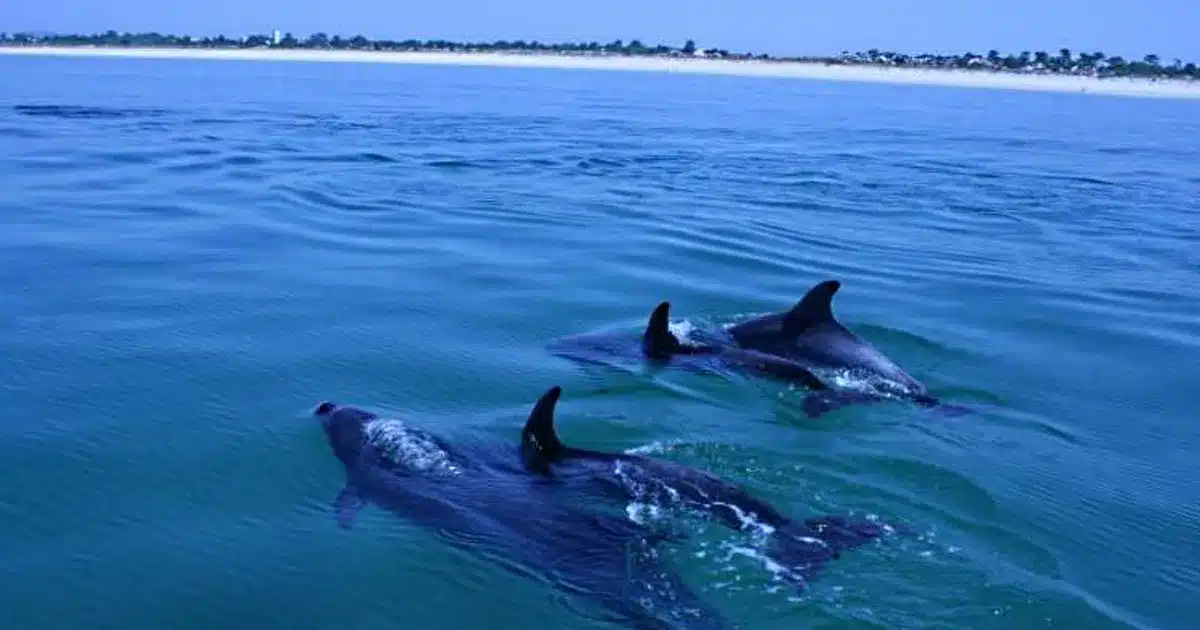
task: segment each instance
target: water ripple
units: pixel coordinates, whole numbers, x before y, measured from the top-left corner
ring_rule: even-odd
[[[694,540],[669,551],[695,589],[749,627],[843,626],[940,628],[1176,628],[1200,582],[1194,453],[1200,441],[1193,373],[1200,359],[1197,204],[1200,133],[1191,104],[726,78],[359,66],[350,75],[338,64],[212,64],[106,61],[82,70],[65,60],[25,69],[0,89],[4,187],[0,194],[0,347],[6,368],[0,391],[10,422],[0,423],[0,451],[11,474],[0,485],[0,593],[17,592],[13,626],[74,622],[100,628],[157,623],[451,627],[589,622],[532,581],[515,580],[486,560],[440,545],[412,524],[372,510],[349,536],[338,532],[328,506],[343,480],[307,410],[325,397],[396,409],[440,432],[482,424],[499,439],[515,440],[532,400],[552,382],[565,385],[561,430],[582,447],[622,449],[658,444],[655,454],[724,474],[797,515],[850,512],[904,520],[921,535],[843,554],[801,598],[781,589],[723,529],[694,522]],[[635,360],[614,373],[579,370],[544,351],[550,339],[612,326],[637,335],[651,306],[666,298],[691,322],[720,322],[789,307],[812,283],[841,278],[837,316],[949,400],[978,410],[952,422],[900,403],[847,409],[815,422],[802,417],[796,392],[751,379],[648,370]],[[404,609],[365,605],[407,592]]]

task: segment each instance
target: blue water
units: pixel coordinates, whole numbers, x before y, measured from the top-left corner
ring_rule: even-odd
[[[452,548],[414,524],[369,508],[353,531],[339,531],[329,508],[343,477],[309,411],[324,398],[370,407],[436,431],[466,431],[514,442],[531,403],[551,384],[564,386],[559,422],[564,441],[595,449],[644,449],[728,477],[793,514],[860,513],[912,522],[921,536],[853,550],[797,598],[716,527],[670,549],[679,571],[702,597],[745,628],[1193,628],[1200,580],[1200,392],[1200,103],[1094,96],[721,77],[487,68],[2,57],[0,61],[0,405],[0,626],[7,628],[318,628],[611,627],[581,602],[534,580],[515,579],[490,559]],[[841,279],[837,316],[949,401],[977,411],[952,419],[903,403],[850,407],[813,421],[800,412],[802,393],[765,381],[671,372],[588,370],[547,353],[546,344],[562,336],[614,327],[636,334],[656,303],[670,299],[678,322],[721,321],[785,308],[824,278]]]

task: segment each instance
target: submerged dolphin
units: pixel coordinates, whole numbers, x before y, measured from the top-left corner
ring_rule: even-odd
[[[554,354],[577,361],[603,364],[602,359],[608,357],[630,358],[638,357],[658,365],[670,365],[697,372],[729,369],[799,385],[815,390],[824,390],[829,388],[805,366],[787,358],[715,340],[709,343],[685,344],[669,329],[670,303],[663,301],[652,311],[639,342],[618,333],[594,333],[577,335],[556,341],[550,348]]]
[[[832,309],[832,299],[842,284],[836,280],[828,280],[815,285],[790,311],[759,316],[726,329],[740,348],[766,353],[812,368],[843,369],[862,372],[884,379],[890,392],[924,406],[937,406],[941,402],[929,393],[925,385],[909,374],[872,345],[844,327],[835,318]],[[805,408],[809,415],[816,415],[846,403],[884,400],[883,396],[859,392],[840,391],[835,393],[818,393],[806,399]]]
[[[768,503],[753,496],[743,488],[706,472],[669,461],[637,455],[596,451],[566,446],[559,438],[554,426],[554,412],[562,390],[555,385],[544,393],[533,409],[522,433],[523,455],[530,469],[548,477],[571,484],[582,478],[624,501],[639,500],[665,501],[707,514],[729,528],[740,531],[756,529],[766,535],[766,555],[782,569],[782,575],[802,591],[826,563],[839,557],[842,551],[861,546],[897,528],[843,515],[829,515],[804,519],[793,519]]]
[[[334,503],[339,527],[351,529],[361,508],[371,503],[435,531],[452,545],[506,558],[505,568],[552,581],[557,587],[587,594],[629,626],[642,630],[665,630],[676,627],[652,611],[693,616],[687,627],[720,630],[732,627],[719,613],[706,605],[671,571],[654,557],[653,546],[669,538],[631,521],[623,514],[608,514],[572,507],[540,476],[531,472],[517,445],[478,444],[469,449],[457,448],[426,432],[379,419],[375,414],[358,408],[323,401],[315,410],[334,456],[343,464],[346,479]],[[649,599],[652,610],[641,604]]]

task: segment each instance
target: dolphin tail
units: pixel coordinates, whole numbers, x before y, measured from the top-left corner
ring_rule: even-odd
[[[871,404],[895,399],[885,396],[864,392],[828,389],[815,392],[806,396],[802,404],[805,414],[810,418],[815,418],[843,407],[856,404]],[[913,403],[921,407],[929,409],[940,415],[948,417],[957,417],[972,413],[971,409],[963,406],[944,403],[935,397],[927,394],[921,394],[909,397]]]
[[[957,417],[970,414],[975,410],[965,406],[945,403],[933,396],[929,395],[920,395],[914,398],[914,402],[920,406],[931,409],[939,415],[946,417]]]
[[[888,530],[909,531],[906,529],[842,515],[828,515],[787,523],[771,535],[766,552],[768,557],[785,569],[785,576],[801,592],[816,578],[821,569],[827,562],[838,559],[843,551],[860,547],[883,536]]]
[[[613,609],[621,611],[626,625],[641,630],[730,630],[737,627],[718,610],[702,599],[676,571],[674,566],[654,553],[647,553],[646,547],[627,553],[627,569],[622,590],[623,594],[619,601],[609,602]]]
[[[827,515],[805,519],[802,523],[806,530],[813,532],[821,539],[839,552],[860,547],[884,535],[889,531],[909,532],[908,527],[881,523],[865,519],[842,515]]]
[[[869,404],[883,401],[883,397],[863,392],[844,390],[825,389],[810,394],[805,397],[802,406],[804,413],[810,418],[815,418],[843,407],[855,404]]]
[[[731,630],[731,626],[719,611],[710,606],[694,592],[672,564],[655,549],[661,544],[674,540],[674,534],[632,522],[624,515],[589,513],[585,520],[567,525],[566,529],[574,535],[587,532],[578,556],[571,554],[572,559],[584,561],[568,562],[562,567],[569,590],[588,594],[607,609],[606,620],[638,630]],[[590,548],[586,540],[601,542],[620,541],[620,551],[613,547]],[[688,622],[680,623],[680,618],[687,618]]]

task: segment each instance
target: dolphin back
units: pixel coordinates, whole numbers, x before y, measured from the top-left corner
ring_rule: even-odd
[[[744,488],[705,471],[674,462],[641,456],[578,449],[564,445],[554,430],[554,409],[561,395],[561,387],[549,388],[534,406],[522,434],[522,452],[531,469],[549,474],[554,464],[572,459],[615,464],[613,475],[619,487],[617,491],[623,499],[665,501],[697,508],[731,530],[742,531],[750,527],[765,527],[770,531],[764,551],[769,558],[784,568],[784,576],[802,591],[828,561],[837,559],[843,551],[859,547],[884,535],[891,526],[849,516],[828,515],[799,520],[786,516],[770,504],[752,495]]]
[[[818,391],[828,390],[828,386],[803,364],[790,359],[756,350],[733,347],[722,349],[720,356],[728,365],[753,373],[791,383],[798,383],[810,389]]]

